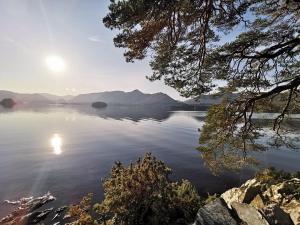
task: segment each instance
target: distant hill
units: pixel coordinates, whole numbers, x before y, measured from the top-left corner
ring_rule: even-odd
[[[25,103],[36,104],[49,104],[53,103],[52,101],[45,97],[39,94],[24,94],[7,91],[0,90],[0,100],[3,99],[8,98],[15,99],[13,100],[17,103],[22,103],[27,104]]]
[[[161,105],[167,105],[169,106],[174,105],[178,105],[183,104],[175,100],[166,94],[162,93],[146,94],[138,90],[133,90],[135,91],[127,92],[119,91],[103,92],[87,94],[82,94],[77,96],[70,100],[71,103],[91,103],[99,101],[104,102],[108,104],[115,105],[148,105],[152,104]]]
[[[66,103],[73,98],[75,97],[71,95],[59,96],[47,93],[39,93],[39,95],[41,95],[45,97],[49,100],[53,102],[54,103]]]
[[[209,109],[211,105],[220,104],[225,97],[231,101],[238,98],[240,94],[236,93],[228,93],[230,94],[218,95],[203,95],[198,99],[190,99],[183,102],[187,104],[194,107],[194,110],[207,110]],[[263,104],[256,104],[255,109],[254,107],[255,112],[276,113],[281,112],[284,107],[285,107],[287,99],[288,99],[288,94],[287,92],[285,93],[281,93],[278,95],[273,97],[271,101],[267,104],[261,103]],[[290,104],[290,107],[289,112],[292,113],[300,113],[300,97],[298,97],[297,99]]]
[[[32,104],[52,104],[56,103],[81,104],[91,104],[95,102],[104,102],[110,105],[154,105],[176,107],[187,106],[187,104],[177,101],[172,98],[166,94],[162,93],[146,94],[138,90],[135,90],[130,92],[118,91],[114,91],[94,93],[82,94],[75,96],[68,95],[66,96],[59,96],[51,94],[46,93],[24,94],[7,91],[0,91],[0,100],[6,98],[10,98],[14,99],[17,103]]]
[[[221,103],[224,98],[229,98],[227,99],[232,100],[238,97],[238,94],[232,93],[228,94],[222,95],[203,95],[198,99],[190,99],[183,102],[190,105],[199,105],[208,106],[217,104]]]

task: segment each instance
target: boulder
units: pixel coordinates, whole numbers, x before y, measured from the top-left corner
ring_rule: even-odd
[[[283,199],[282,193],[279,191],[283,189],[284,185],[284,183],[278,183],[280,184],[275,184],[270,186],[264,193],[263,191],[263,195],[267,200],[268,202],[281,203]]]
[[[231,203],[235,202],[244,203],[249,203],[260,193],[261,189],[261,183],[259,182],[255,179],[250,179],[239,188],[233,188],[223,193],[221,196],[224,200],[230,209],[231,209]]]
[[[236,214],[240,219],[240,220],[248,225],[269,225],[269,223],[267,221],[258,210],[251,206],[245,203],[233,202],[231,205],[233,209]]]
[[[37,224],[45,219],[48,215],[49,214],[53,211],[53,208],[49,208],[42,211],[38,211],[30,213],[22,217],[18,224],[22,224],[33,225]]]
[[[238,224],[236,220],[234,219],[229,210],[226,206],[226,203],[221,199],[217,199],[207,204],[201,208],[199,209],[196,220],[194,224],[195,225],[236,225]]]
[[[64,211],[69,207],[66,206],[61,206],[63,207],[59,207],[58,210],[57,208],[55,212],[58,213],[60,213]]]
[[[250,203],[250,205],[256,208],[257,209],[263,209],[265,206],[265,204],[260,194],[258,194]]]
[[[19,200],[12,201],[8,200],[3,201],[6,202],[4,203],[10,204],[16,207],[13,212],[8,215],[0,220],[0,224],[15,225],[22,225],[26,224],[28,225],[32,224],[36,224],[45,219],[53,210],[53,208],[47,209],[45,209],[41,211],[35,211],[38,209],[42,207],[48,203],[55,200],[55,197],[51,195],[52,194],[48,192],[48,193],[40,197],[33,198],[35,197],[22,198]]]
[[[300,202],[299,197],[300,183],[300,179],[296,178],[293,178],[288,180],[272,180],[268,183],[259,181],[257,179],[253,179],[249,180],[245,183],[239,188],[233,188],[223,193],[221,196],[231,210],[233,202],[244,203],[249,204],[261,212],[265,212],[269,222],[275,224],[281,224],[275,221],[285,221],[288,225],[291,219],[295,225],[300,225]],[[291,218],[289,220],[283,218]],[[283,222],[280,223],[284,224]]]
[[[300,225],[300,200],[294,199],[288,203],[281,206],[281,207],[285,212],[289,214],[291,219],[295,225]]]
[[[231,189],[230,189],[225,192],[221,195],[221,197],[226,203],[229,209],[230,208],[231,210],[231,204],[234,202],[243,202],[243,196],[244,196],[240,188],[233,188]]]
[[[9,225],[25,225],[23,224],[29,225],[33,225],[37,224],[45,219],[53,210],[53,208],[49,208],[41,211],[30,212],[19,216],[14,216],[16,215],[11,214],[8,216],[1,219],[0,224]]]
[[[290,202],[300,190],[300,179],[294,178],[289,180],[288,180],[275,184],[271,185],[263,194],[264,198],[266,198],[269,202],[273,202],[282,205],[284,205]]]
[[[295,225],[300,225],[300,201],[298,197],[297,199],[297,194],[299,197],[300,183],[300,179],[294,178],[289,180],[280,183],[271,185],[262,195],[269,203],[273,204],[277,204],[285,213],[289,214],[290,217]]]
[[[263,209],[263,212],[265,217],[269,223],[269,224],[276,225],[294,225],[294,224],[289,215],[281,209],[278,205],[274,204],[271,204],[269,205]]]

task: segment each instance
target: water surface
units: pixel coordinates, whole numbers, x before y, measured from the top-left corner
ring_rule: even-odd
[[[199,133],[198,128],[202,127],[205,112],[174,112],[144,107],[111,107],[101,110],[92,109],[88,106],[53,106],[49,107],[37,107],[24,109],[6,110],[0,110],[0,201],[7,199],[17,199],[24,196],[41,195],[49,191],[59,199],[51,204],[55,205],[70,204],[78,201],[81,197],[90,192],[95,193],[95,198],[101,200],[102,194],[101,179],[107,176],[113,164],[117,159],[127,164],[148,152],[151,152],[160,159],[164,160],[173,170],[172,179],[176,180],[184,178],[190,180],[197,188],[201,194],[219,192],[240,184],[253,175],[253,169],[249,168],[237,173],[226,172],[217,177],[213,175],[206,166],[197,150]],[[280,148],[255,155],[261,162],[260,167],[272,166],[289,171],[295,171],[300,170],[300,153],[296,150],[289,150]],[[300,119],[294,118],[291,123],[294,128],[300,128]],[[6,214],[8,209],[4,205],[0,205],[0,216]],[[270,119],[270,115],[264,119]],[[295,133],[300,133],[299,129]]]

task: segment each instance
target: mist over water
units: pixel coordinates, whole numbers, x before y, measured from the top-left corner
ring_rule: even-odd
[[[95,199],[100,201],[102,197],[101,179],[109,175],[110,169],[115,161],[119,160],[127,164],[142,156],[147,152],[151,152],[173,169],[172,180],[188,179],[196,186],[201,194],[220,192],[240,184],[253,175],[255,168],[248,168],[238,172],[225,172],[219,176],[214,176],[206,166],[197,150],[199,134],[198,130],[203,124],[205,112],[171,112],[164,109],[156,109],[149,107],[109,107],[100,110],[94,109],[86,105],[77,106],[56,106],[24,108],[9,110],[0,109],[0,201],[7,199],[11,200],[33,195],[38,196],[49,191],[59,199],[51,204],[57,205],[68,204],[76,202],[89,192],[95,193]],[[281,148],[254,154],[260,161],[259,168],[272,166],[289,171],[295,171],[300,170],[300,151]],[[290,122],[290,126],[297,128],[296,134],[300,134],[300,119],[295,118]],[[7,210],[4,205],[0,205],[0,216],[6,215]],[[267,121],[268,115],[263,121]]]

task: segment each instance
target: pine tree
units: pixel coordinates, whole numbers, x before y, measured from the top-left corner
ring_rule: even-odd
[[[116,1],[112,0],[109,6],[109,14],[102,20],[107,28],[120,30],[114,39],[115,46],[127,49],[124,55],[128,63],[150,57],[153,74],[148,77],[151,81],[158,80],[164,80],[165,84],[174,88],[183,96],[197,98],[218,88],[224,92],[235,91],[239,93],[237,98],[223,102],[221,106],[210,111],[210,117],[206,122],[200,140],[202,147],[221,150],[236,149],[242,150],[257,147],[253,140],[258,137],[259,126],[255,125],[252,118],[254,111],[268,104],[276,97],[280,96],[282,103],[279,108],[281,113],[274,119],[272,128],[281,140],[276,143],[286,143],[284,139],[279,135],[282,130],[282,124],[288,113],[295,108],[299,108],[299,93],[300,77],[299,73],[300,33],[300,0],[154,0],[124,0]],[[226,87],[220,87],[216,81],[225,81]],[[216,119],[221,120],[221,123],[210,123]],[[219,113],[215,113],[216,109],[220,109]]]

